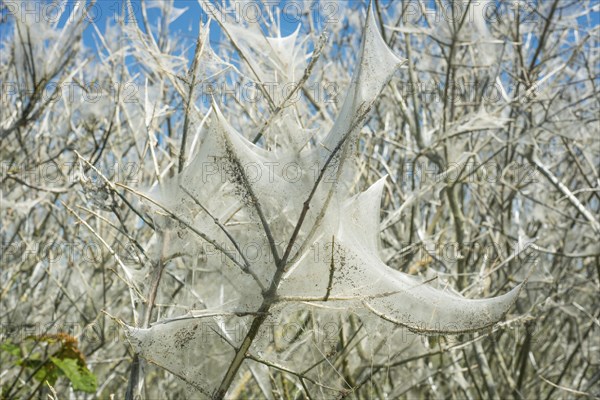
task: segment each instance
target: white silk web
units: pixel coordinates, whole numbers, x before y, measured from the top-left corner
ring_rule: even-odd
[[[339,342],[348,331],[340,321],[349,322],[354,329],[364,326],[359,336],[342,339],[369,353],[374,363],[383,362],[393,354],[416,352],[425,347],[413,334],[454,334],[486,329],[501,319],[518,296],[521,285],[501,296],[489,299],[469,299],[389,267],[380,257],[380,205],[386,177],[363,192],[352,197],[347,182],[353,182],[356,172],[351,159],[358,134],[374,101],[402,62],[389,49],[377,29],[373,13],[369,11],[357,68],[332,130],[309,146],[265,149],[253,144],[229,124],[215,102],[209,129],[194,158],[179,176],[166,180],[150,193],[155,210],[154,219],[158,229],[150,254],[163,262],[181,256],[198,271],[187,284],[190,294],[187,314],[165,316],[147,329],[128,328],[132,342],[143,359],[164,368],[185,382],[191,394],[208,396],[216,390],[264,299],[262,292],[274,284],[277,292],[259,332],[254,338],[242,374],[252,374],[266,390],[270,385],[266,365],[293,372],[326,396],[352,387],[339,372],[341,365],[329,361],[336,352],[345,351]],[[256,69],[259,80],[280,79],[286,83],[298,78],[298,68],[307,59],[296,51],[298,31],[287,37],[267,38],[258,33],[246,34],[235,26],[225,25]],[[276,257],[281,258],[291,237],[296,239],[282,275],[273,284],[278,268]],[[279,131],[281,143],[293,143],[294,130]],[[364,368],[359,358],[347,354],[347,368]],[[255,58],[261,52],[268,58],[264,63]],[[304,220],[300,229],[293,235],[299,220]],[[141,278],[137,285],[149,284]]]

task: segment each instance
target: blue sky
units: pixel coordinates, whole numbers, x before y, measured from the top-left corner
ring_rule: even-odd
[[[62,9],[52,4],[51,0],[4,0],[0,4],[17,11],[26,18],[40,18],[52,21],[59,19],[59,27],[63,26],[69,17],[70,13],[75,7],[77,0],[69,0],[61,2],[67,11],[60,17]],[[183,9],[187,8],[186,12],[170,24],[170,30],[195,40],[197,36],[199,27],[199,18],[204,22],[208,19],[207,14],[201,10],[197,0],[174,0],[175,8]],[[98,0],[92,8],[88,8],[88,19],[93,21],[102,33],[108,23],[113,23],[126,17],[128,21],[132,20],[130,13],[123,13],[124,0]],[[273,8],[278,7],[284,10],[281,26],[282,34],[286,35],[292,33],[297,27],[299,19],[297,13],[303,5],[300,1],[276,0],[268,0],[269,7]],[[95,30],[90,26],[84,33],[84,43],[91,48],[95,48],[96,43],[94,39],[96,35]],[[252,15],[256,10],[257,2],[252,1],[236,10],[246,15]],[[160,10],[149,7],[148,12],[148,18],[151,24],[158,21]],[[134,16],[139,19],[142,15],[140,0],[131,0]],[[317,12],[317,8],[321,8],[322,13],[325,6],[318,4],[311,6],[313,14]],[[6,34],[7,24],[0,24],[0,35]],[[214,29],[211,39],[216,39],[219,35],[218,29]],[[0,6],[0,13],[5,16],[8,11]],[[234,15],[233,9],[229,15]],[[265,13],[262,9],[259,13]]]
[[[322,22],[320,28],[325,29],[325,20],[329,14],[338,18],[343,18],[341,10],[336,9],[336,2],[327,0],[308,2],[296,0],[267,0],[268,7],[273,9],[277,7],[283,11],[280,20],[281,33],[285,36],[295,31],[300,22],[299,12],[311,12],[314,20]],[[191,52],[199,31],[199,20],[206,22],[208,18],[207,14],[200,7],[197,0],[174,0],[174,8],[188,9],[169,25],[170,33],[180,38],[182,43],[188,44]],[[102,33],[108,24],[112,24],[125,18],[129,21],[134,20],[129,13],[123,14],[123,0],[97,0],[95,6],[89,10],[90,17]],[[41,15],[51,19],[58,18],[59,8],[52,5],[51,0],[34,0],[30,1],[16,0],[5,0],[5,4],[21,7],[30,11],[36,8]],[[596,10],[588,15],[583,15],[578,18],[581,30],[588,30],[600,25],[600,0],[590,0],[590,4],[596,4]],[[250,16],[257,12],[256,7],[259,1],[249,1],[235,10],[230,10],[229,16],[240,14]],[[97,33],[93,27],[89,26],[85,31],[83,39],[85,45],[93,51],[97,49]],[[218,24],[212,23],[210,39],[216,49],[221,34]],[[149,7],[148,12],[148,18],[151,25],[155,25],[159,21],[160,9]],[[137,20],[141,20],[141,0],[131,0],[133,12]],[[366,7],[367,0],[348,0],[352,7],[357,9]],[[78,0],[66,0],[65,6],[68,12],[73,9]],[[6,33],[9,24],[0,24],[0,36]],[[396,2],[402,0],[379,0],[379,5],[386,6],[392,1]],[[64,24],[69,15],[65,12],[59,22],[59,27]],[[526,4],[535,4],[535,0],[527,0]],[[532,14],[532,20],[537,17],[541,23],[541,18]],[[432,0],[429,8],[436,8]],[[262,9],[257,11],[263,14],[267,11]],[[478,0],[486,3],[492,0]],[[150,4],[159,2],[149,0]],[[222,0],[215,0],[217,4]]]
[[[170,24],[170,28],[171,32],[176,32],[183,36],[192,40],[196,38],[198,34],[199,24],[199,18],[204,22],[208,21],[208,16],[201,8],[196,0],[174,0],[174,8],[187,9],[187,11]],[[99,11],[99,16],[94,19],[101,32],[104,30],[107,23],[113,23],[118,19],[124,17],[121,7],[122,2],[117,0],[99,0],[95,9]],[[299,3],[282,0],[275,5],[272,0],[268,3],[279,7],[284,11],[281,21],[281,31],[284,36],[290,34],[297,28],[299,21],[297,14]],[[94,33],[93,29],[88,29],[84,36],[84,40],[85,44],[94,48],[95,46]],[[155,8],[148,10],[148,18],[151,24],[157,22],[159,17],[160,11]],[[141,11],[140,0],[132,0],[133,11],[136,18],[141,17]],[[248,15],[256,10],[254,7],[257,3],[251,2],[246,7],[237,9],[245,15]],[[220,32],[216,23],[212,25],[211,40],[215,41],[219,36]],[[230,15],[234,15],[233,10]]]
[[[268,0],[267,4],[273,9],[277,7],[283,11],[280,25],[282,34],[286,35],[291,33],[298,27],[299,21],[298,12],[311,12],[315,20],[323,22],[327,15],[341,17],[341,12],[337,9],[334,1],[323,1],[309,2],[289,0]],[[187,11],[170,24],[170,30],[186,37],[193,42],[198,34],[199,25],[198,20],[207,21],[207,14],[202,11],[197,0],[174,0],[174,7],[182,9],[187,8]],[[94,8],[89,11],[92,18],[101,32],[105,29],[107,23],[112,23],[124,17],[122,10],[123,0],[97,0]],[[34,0],[29,2],[20,0],[5,0],[5,4],[14,5],[31,10],[37,7],[43,17],[58,18],[58,8],[51,5],[50,0]],[[582,26],[597,27],[600,23],[600,0],[591,0],[591,4],[596,4],[596,10],[588,16],[584,15],[578,19]],[[256,6],[259,1],[250,1],[236,10],[238,14],[251,15],[257,11]],[[96,34],[93,28],[89,26],[84,35],[84,43],[91,48],[95,48],[96,42],[94,38]],[[151,24],[157,22],[159,17],[159,10],[155,8],[150,8],[147,13]],[[131,0],[133,11],[136,18],[141,17],[141,9],[140,0]],[[368,0],[348,0],[354,8],[361,8],[366,6]],[[216,41],[220,34],[217,24],[213,24],[211,35],[211,40]],[[65,3],[68,10],[72,10],[77,0],[67,0]],[[380,4],[384,5],[401,0],[380,0]],[[67,17],[66,12],[59,23],[59,26],[63,24]],[[527,0],[526,4],[535,4],[535,0]],[[3,23],[0,27],[0,35],[5,28]],[[234,10],[228,15],[235,15]],[[431,8],[435,7],[432,0]],[[264,13],[264,9],[257,12]],[[222,3],[219,0],[214,3]],[[479,0],[487,2],[491,0]]]

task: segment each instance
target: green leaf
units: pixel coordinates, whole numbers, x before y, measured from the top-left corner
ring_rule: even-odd
[[[7,353],[17,357],[21,357],[21,352],[20,347],[8,341],[7,341],[0,344],[0,350]]]
[[[94,393],[97,388],[96,376],[84,366],[81,366],[75,359],[67,358],[62,360],[51,356],[51,361],[63,372],[70,381],[74,390],[83,391],[89,393]]]
[[[40,382],[48,381],[51,385],[55,384],[61,371],[52,364],[48,362],[42,362],[38,360],[34,360],[34,362],[26,364],[27,367],[33,369],[37,369],[37,367],[41,365],[41,367],[34,375],[35,379]]]

